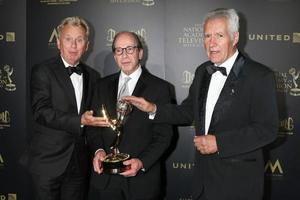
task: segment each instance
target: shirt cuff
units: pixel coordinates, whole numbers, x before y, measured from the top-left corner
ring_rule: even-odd
[[[101,148],[99,149],[97,149],[94,154],[95,155],[100,151],[104,151],[105,153],[105,150]]]
[[[157,108],[156,104],[154,104],[155,108],[153,112],[149,112],[148,115],[149,115],[149,119],[154,120],[156,114]]]
[[[148,113],[149,117],[150,120],[154,120],[156,113]]]

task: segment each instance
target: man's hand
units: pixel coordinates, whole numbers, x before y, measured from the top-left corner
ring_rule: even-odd
[[[126,96],[121,99],[124,100],[130,103],[136,107],[140,110],[144,112],[151,113],[157,112],[156,111],[156,105],[153,103],[146,101],[144,98],[140,97],[130,96]]]
[[[103,171],[103,167],[102,163],[106,155],[105,151],[104,150],[101,150],[97,151],[93,159],[93,165],[94,171],[98,173],[99,174],[101,174]]]
[[[204,135],[202,136],[195,136],[194,139],[194,144],[198,151],[200,151],[201,154],[212,154],[217,152],[218,150],[216,139],[217,138],[213,135]]]
[[[103,117],[95,117],[93,116],[93,112],[92,110],[90,111],[86,111],[81,117],[81,125],[95,126],[102,127],[109,127],[109,124],[107,119]]]
[[[128,168],[129,169],[124,172],[119,174],[122,175],[125,177],[133,177],[137,175],[135,174],[137,174],[139,170],[143,168],[143,164],[142,161],[136,158],[132,158],[132,159],[127,160],[122,163],[128,167]]]

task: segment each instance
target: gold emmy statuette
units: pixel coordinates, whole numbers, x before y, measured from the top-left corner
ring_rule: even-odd
[[[123,164],[124,161],[129,159],[130,155],[125,153],[121,153],[118,148],[122,135],[122,129],[126,116],[131,112],[132,108],[132,106],[128,103],[124,101],[118,101],[117,104],[117,119],[111,119],[105,105],[102,104],[101,112],[102,112],[103,117],[107,118],[108,121],[111,129],[116,133],[116,137],[110,148],[112,151],[112,153],[108,154],[105,158],[103,162],[103,169],[104,173],[113,174],[118,174],[124,172],[128,167],[124,165]]]

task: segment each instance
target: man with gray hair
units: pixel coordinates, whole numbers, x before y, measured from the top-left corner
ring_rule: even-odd
[[[21,160],[23,164],[28,166],[33,180],[35,198],[39,200],[82,200],[86,198],[87,187],[88,183],[88,151],[84,126],[93,124],[94,119],[91,111],[87,111],[90,107],[96,81],[101,76],[93,69],[80,61],[82,56],[87,50],[89,43],[88,39],[89,33],[89,26],[82,18],[76,16],[65,18],[57,28],[58,32],[57,44],[60,54],[40,64],[35,65],[32,70],[30,87],[31,91],[31,101],[33,117],[33,131],[29,147]]]
[[[196,135],[192,144],[196,147],[193,189],[193,199],[210,200],[260,200],[263,196],[264,172],[264,164],[262,148],[274,140],[277,134],[278,118],[274,73],[267,67],[246,57],[238,50],[237,46],[239,39],[239,18],[237,12],[233,9],[216,9],[207,14],[203,24],[203,42],[209,61],[202,64],[196,69],[194,80],[190,88],[188,97],[179,105],[164,105],[151,103],[142,98],[130,96],[124,98],[140,109],[151,114],[150,118],[154,118],[154,122],[159,123],[166,122],[174,124],[195,122],[195,129]]]

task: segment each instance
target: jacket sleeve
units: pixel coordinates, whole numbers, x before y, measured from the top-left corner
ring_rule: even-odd
[[[184,99],[180,105],[172,104],[165,104],[157,103],[157,112],[155,116],[155,122],[158,123],[167,123],[181,125],[191,125],[194,120],[194,114],[195,110],[194,106],[196,94],[196,91],[200,89],[199,88],[200,74],[201,67],[202,66],[198,67],[195,73],[195,77],[189,89],[189,91],[188,96]]]
[[[31,90],[31,101],[33,116],[34,120],[39,124],[48,128],[59,130],[67,131],[73,133],[80,134],[81,132],[80,122],[81,118],[78,114],[70,112],[65,112],[56,108],[53,104],[53,92],[55,92],[52,87],[51,81],[56,81],[54,77],[52,72],[50,71],[48,66],[42,65],[36,65],[33,69],[31,75],[31,82],[30,86]]]
[[[88,127],[85,127],[88,144],[90,150],[93,155],[99,149],[104,149],[103,142],[103,140],[101,132],[103,129],[104,128],[90,126],[86,126]],[[101,95],[102,93],[100,88],[101,84],[101,80],[98,80],[92,100],[91,109],[94,112],[94,116],[98,116],[99,114],[100,113],[96,112],[100,110],[100,106],[98,102],[101,102]]]
[[[143,162],[143,165],[146,171],[150,168],[156,163],[160,160],[163,154],[169,146],[170,144],[173,133],[172,126],[168,124],[164,123],[152,123],[152,140],[151,142],[143,152],[139,155],[139,159]],[[154,101],[158,102],[162,104],[166,104],[171,102],[171,97],[169,87],[163,87],[168,85],[166,84],[160,87],[156,92],[159,94],[156,100]]]

